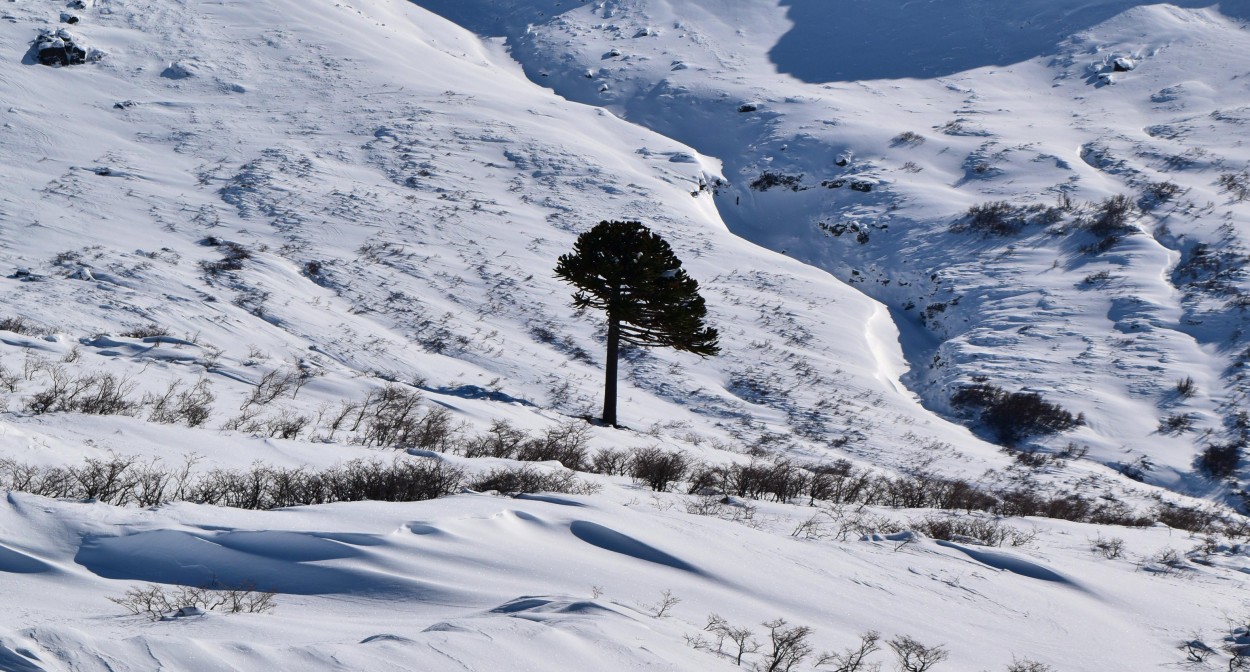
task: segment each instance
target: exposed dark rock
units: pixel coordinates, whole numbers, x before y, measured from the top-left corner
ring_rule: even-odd
[[[74,37],[64,29],[51,30],[45,28],[36,39],[34,45],[38,62],[43,65],[57,67],[87,63],[89,56],[88,51],[76,42]]]

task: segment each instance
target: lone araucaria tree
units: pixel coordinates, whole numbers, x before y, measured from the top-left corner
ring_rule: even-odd
[[[668,244],[638,221],[603,221],[577,238],[572,253],[561,256],[555,269],[555,276],[577,287],[572,304],[578,308],[595,308],[605,311],[607,323],[606,383],[602,420],[605,425],[616,426],[617,366],[620,342],[645,347],[669,347],[706,357],[718,354],[717,331],[704,325],[706,307],[695,280],[689,277]]]

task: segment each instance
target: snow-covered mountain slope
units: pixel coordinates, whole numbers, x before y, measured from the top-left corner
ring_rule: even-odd
[[[1088,427],[1051,443],[1088,445],[1092,458],[1147,480],[1190,492],[1213,495],[1223,487],[1194,476],[1195,460],[1210,443],[1245,442],[1245,291],[1246,180],[1245,115],[1250,99],[1245,76],[1250,8],[1245,2],[1148,4],[1132,2],[909,3],[608,1],[563,7],[525,1],[420,2],[485,34],[502,35],[532,78],[571,99],[605,107],[723,161],[727,183],[718,188],[717,207],[734,233],[827,270],[889,306],[901,331],[911,370],[906,382],[936,411],[951,414],[950,396],[979,377],[1011,391],[1027,387],[1087,416]],[[1029,224],[1006,236],[951,231],[972,206],[1009,202]],[[1093,206],[1119,194],[1133,201],[1118,241],[1091,252],[1098,240],[1079,225],[1098,216]],[[1174,386],[1190,377],[1197,393],[1178,399]]]
[[[947,669],[1002,669],[1019,656],[1067,670],[1150,669],[1184,661],[1178,643],[1198,636],[1216,647],[1243,606],[1245,550],[1224,539],[1198,545],[1179,530],[974,515],[981,528],[941,531],[945,513],[883,507],[958,501],[961,484],[1051,503],[1050,516],[1119,521],[1232,490],[1196,472],[1197,432],[1235,417],[1241,314],[1224,303],[1244,285],[1235,265],[1245,208],[1214,182],[1247,160],[1234,138],[1245,90],[1235,68],[1245,43],[1237,9],[1101,3],[1085,9],[1020,2],[1013,16],[984,15],[984,46],[951,52],[972,29],[920,8],[851,2],[845,24],[817,3],[324,2],[182,3],[171,0],[97,0],[77,9],[42,0],[6,3],[0,24],[0,118],[0,383],[8,407],[0,421],[0,550],[0,670],[270,669],[732,669],[706,622],[714,612],[766,642],[766,620],[811,628],[815,650],[843,650],[868,629],[948,648]],[[797,494],[784,503],[652,491],[622,474],[578,475],[579,494],[511,498],[467,492],[427,502],[344,502],[260,512],[219,506],[212,478],[248,496],[239,475],[335,474],[394,454],[364,415],[417,393],[424,426],[459,436],[453,451],[398,453],[398,464],[441,464],[475,475],[522,464],[506,457],[468,457],[469,439],[502,420],[527,433],[585,431],[591,455],[659,447],[714,465],[771,464],[776,458],[858,475],[884,494],[823,503]],[[620,430],[579,423],[597,409],[602,381],[601,316],[575,313],[551,269],[579,233],[601,219],[640,219],[663,235],[701,284],[724,354],[705,360],[661,349],[625,356]],[[1027,384],[1089,419],[1048,445],[1090,445],[1089,458],[1023,463],[950,419],[948,393],[978,374],[1009,389]],[[973,203],[1099,199],[1167,177],[1185,193],[1132,221],[1144,232],[1090,256],[1072,212],[1003,240],[947,229]],[[211,582],[278,590],[276,613],[196,616],[153,623],[107,600],[148,584],[196,586]],[[88,468],[116,457],[150,478],[132,484],[131,508],[26,493],[107,493]],[[80,66],[38,66],[34,36],[61,26],[101,58]],[[1109,87],[1085,81],[1085,63],[1131,51],[1142,62]],[[857,26],[884,24],[909,48],[894,56]],[[1189,434],[1157,434],[1158,419],[1184,410],[1197,418]],[[830,35],[855,35],[839,65],[828,59]],[[1219,263],[1181,266],[1204,240]],[[1194,378],[1195,395],[1161,397],[1180,377]],[[922,498],[871,473],[940,491]],[[1138,465],[1143,485],[1105,465]],[[1008,23],[1027,38],[998,38],[991,28]],[[143,498],[155,486],[186,496]],[[664,590],[682,600],[660,615]],[[198,491],[177,484],[182,463]],[[768,664],[764,645],[743,663]],[[766,172],[780,187],[750,188]],[[549,460],[536,473],[565,473]]]

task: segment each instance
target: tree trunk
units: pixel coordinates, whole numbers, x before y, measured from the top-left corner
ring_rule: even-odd
[[[608,315],[607,350],[605,367],[606,375],[602,421],[606,426],[617,427],[617,377],[620,328],[619,320],[610,314]]]

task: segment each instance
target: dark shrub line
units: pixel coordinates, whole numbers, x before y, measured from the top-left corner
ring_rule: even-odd
[[[143,462],[136,457],[113,456],[107,459],[86,458],[81,465],[64,467],[23,464],[12,460],[0,460],[0,487],[53,498],[96,501],[119,506],[153,506],[168,502],[187,501],[226,507],[263,510],[292,506],[369,500],[398,502],[423,501],[459,492],[465,481],[465,471],[436,458],[398,458],[388,463],[378,460],[357,459],[319,471],[304,467],[284,468],[256,464],[246,469],[216,469],[194,474],[192,459],[179,469],[166,469],[156,461]]]

